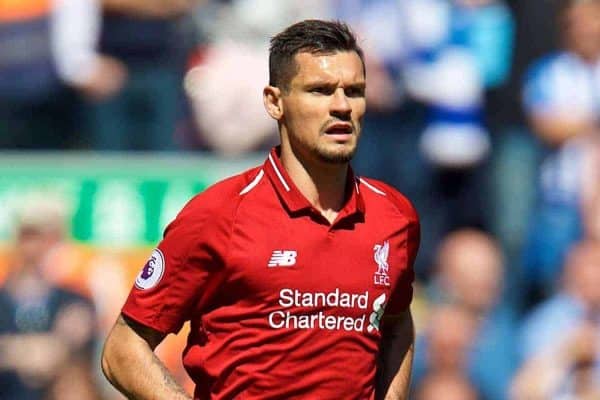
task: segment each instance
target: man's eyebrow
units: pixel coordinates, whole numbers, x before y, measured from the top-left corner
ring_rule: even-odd
[[[364,88],[366,87],[366,83],[365,81],[361,81],[359,82],[358,82],[347,85],[347,87],[354,88]]]
[[[316,79],[314,80],[308,81],[303,84],[303,86],[307,87],[324,86],[335,86],[339,85],[337,80],[320,79]],[[366,87],[366,83],[363,79],[363,81],[354,82],[343,86],[345,87],[358,88],[362,88]]]
[[[304,84],[304,86],[312,86],[331,85],[337,85],[338,81],[334,79],[319,78],[315,78],[317,79],[307,80]]]

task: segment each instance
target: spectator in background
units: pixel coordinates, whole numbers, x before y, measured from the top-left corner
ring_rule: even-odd
[[[600,381],[595,366],[599,358],[600,331],[591,324],[584,323],[566,340],[557,347],[549,351],[539,355],[528,361],[516,378],[512,396],[514,400],[535,400],[560,399],[595,400],[600,398]]]
[[[455,373],[439,373],[437,374],[427,375],[417,389],[415,400],[476,400],[479,398],[477,392],[465,377]]]
[[[456,305],[437,305],[430,312],[424,332],[417,342],[416,348],[417,354],[415,359],[414,375],[413,379],[417,386],[426,375],[441,373],[453,373],[464,374],[468,370],[469,356],[476,333],[477,320],[463,307]]]
[[[524,100],[531,124],[536,134],[551,146],[558,146],[570,139],[597,130],[599,108],[597,94],[599,85],[600,55],[600,5],[598,0],[563,0],[559,9],[559,24],[562,30],[562,39],[564,50],[541,60],[531,68],[525,85]]]
[[[307,0],[300,2],[293,0],[234,0],[199,9],[196,22],[206,30],[207,41],[205,48],[199,49],[200,55],[186,74],[185,87],[191,106],[197,134],[191,145],[202,146],[223,155],[236,156],[252,151],[269,148],[277,142],[277,132],[269,118],[265,114],[261,96],[240,96],[239,93],[259,93],[268,74],[267,51],[266,45],[270,36],[295,21],[312,18],[326,18],[330,15],[328,0]]]
[[[91,134],[90,145],[95,150],[171,150],[175,148],[176,121],[182,116],[183,102],[182,84],[184,65],[192,34],[185,26],[186,17],[201,0],[100,0],[103,8],[102,23],[99,39],[99,49],[120,61],[127,71],[127,79],[121,90],[111,97],[89,102],[86,113]]]
[[[72,138],[75,108],[73,99],[67,87],[74,88],[84,95],[97,99],[107,98],[120,88],[124,79],[124,70],[121,64],[113,58],[97,53],[95,48],[99,16],[97,0],[23,0],[19,1],[3,1],[0,5],[0,84],[0,148],[25,148],[34,149],[71,147],[77,142]]]
[[[16,234],[14,265],[4,286],[0,290],[0,399],[38,400],[52,398],[90,400],[97,398],[92,374],[95,327],[95,315],[90,301],[76,294],[53,285],[44,278],[40,267],[48,253],[55,243],[54,232],[47,226],[52,225],[54,216],[48,214],[43,202],[21,211]],[[69,391],[57,397],[58,386],[63,389],[68,385]]]
[[[563,276],[563,289],[534,309],[523,324],[521,339],[521,352],[523,364],[513,384],[513,398],[530,400],[543,399],[600,399],[600,243],[596,241],[586,241],[578,244],[569,252]]]
[[[508,8],[501,0],[454,0],[449,2],[444,0],[410,0],[405,4],[409,21],[421,21],[421,26],[414,22],[408,22],[408,35],[411,48],[405,74],[407,89],[412,96],[426,104],[429,109],[429,122],[421,140],[421,148],[429,162],[439,169],[464,170],[480,164],[486,157],[489,151],[490,143],[487,131],[483,125],[484,89],[497,87],[505,82],[508,76],[511,59],[513,26],[512,17]]]
[[[473,333],[465,345],[465,365],[459,371],[466,374],[484,398],[492,400],[506,399],[508,386],[516,367],[516,359],[514,338],[516,331],[516,316],[513,310],[503,298],[504,263],[501,251],[493,238],[482,232],[470,229],[466,229],[450,233],[442,242],[437,254],[437,268],[428,291],[429,297],[434,303],[442,304],[449,303],[461,308],[470,317]],[[416,348],[415,367],[417,377],[435,366],[427,361],[436,350],[431,337],[425,334]],[[450,329],[449,325],[437,322],[428,329],[445,331]],[[450,345],[445,351],[436,351],[441,354],[450,353]],[[450,333],[437,332],[442,336]]]
[[[556,288],[561,271],[563,257],[568,248],[583,236],[582,216],[591,202],[598,175],[597,169],[598,139],[600,132],[600,30],[600,0],[563,0],[559,9],[559,19],[564,47],[562,51],[544,58],[533,66],[527,76],[524,89],[524,105],[533,131],[549,147],[549,153],[541,168],[539,182],[539,198],[532,224],[526,250],[525,277],[533,301],[545,296]]]
[[[407,9],[408,33],[410,49],[403,75],[408,94],[425,105],[426,111],[425,123],[418,139],[425,168],[429,173],[422,197],[422,203],[428,205],[423,214],[437,217],[433,223],[438,229],[429,232],[437,239],[432,244],[433,249],[447,232],[466,226],[489,227],[491,218],[485,192],[487,183],[485,175],[489,155],[492,151],[490,134],[486,125],[485,96],[486,91],[500,86],[507,80],[512,58],[513,22],[512,16],[504,1],[498,0],[471,1],[467,0],[411,0],[403,3]]]

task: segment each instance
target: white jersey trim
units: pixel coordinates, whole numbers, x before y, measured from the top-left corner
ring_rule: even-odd
[[[291,191],[289,186],[284,179],[276,165],[271,155],[270,153],[268,157],[277,175],[284,187],[287,192]]]
[[[247,193],[253,189],[260,181],[264,175],[264,171],[261,169],[257,175],[252,182],[245,187],[239,194],[242,195]]]
[[[362,178],[359,178],[360,182],[363,183],[363,184],[374,192],[381,195],[386,196],[386,193],[378,189],[372,185]]]

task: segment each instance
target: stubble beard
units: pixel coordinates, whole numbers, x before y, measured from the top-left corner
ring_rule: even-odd
[[[312,150],[319,160],[325,163],[332,164],[347,164],[352,160],[357,150],[360,134],[355,123],[351,122],[353,131],[356,139],[351,147],[343,146],[339,149],[329,149],[327,144],[322,144],[317,143]],[[322,126],[321,131],[321,135],[325,136],[328,135],[324,131],[329,122]]]
[[[345,164],[350,162],[353,158],[355,154],[357,149],[356,143],[352,148],[348,149],[335,150],[333,151],[323,148],[326,146],[317,146],[314,150],[313,148],[313,153],[318,157],[320,161],[330,164]]]
[[[360,134],[353,123],[353,130],[356,136],[354,143],[345,145],[341,144],[336,145],[331,143],[323,143],[319,141],[312,143],[299,139],[293,135],[289,135],[288,139],[292,148],[303,149],[305,149],[299,153],[303,153],[305,157],[308,157],[326,164],[335,165],[341,165],[349,163],[353,158],[357,150]],[[327,134],[322,131],[321,135],[326,136]]]

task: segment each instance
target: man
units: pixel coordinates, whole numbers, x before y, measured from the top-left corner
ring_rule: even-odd
[[[101,6],[101,23],[99,28],[98,47],[100,51],[115,58],[128,73],[121,87],[110,97],[88,102],[85,108],[84,117],[89,124],[90,144],[95,150],[172,150],[175,144],[174,134],[179,116],[178,111],[182,94],[180,87],[190,34],[189,30],[183,28],[186,19],[193,8],[204,0],[97,0]]]
[[[492,236],[482,231],[470,228],[463,228],[446,235],[437,250],[435,272],[426,290],[434,306],[432,310],[432,322],[424,333],[416,338],[416,352],[413,367],[413,384],[417,384],[425,375],[453,366],[454,370],[466,375],[483,398],[490,400],[503,400],[508,398],[507,390],[516,369],[515,335],[517,328],[515,312],[505,296],[505,262],[498,243]],[[435,315],[449,306],[443,304],[451,304],[451,309],[461,310],[455,316],[446,312],[446,321]],[[453,330],[451,324],[457,325]]]
[[[562,274],[560,290],[534,308],[525,318],[519,337],[522,363],[513,381],[511,399],[600,399],[600,308],[600,242],[593,239],[584,239],[573,246],[568,252]]]
[[[71,89],[88,98],[96,100],[106,99],[119,91],[125,80],[125,69],[118,60],[95,50],[100,16],[98,6],[99,0],[12,0],[0,2],[0,83],[0,147],[35,149],[62,148],[76,145],[73,134],[80,130],[73,128],[75,103]]]
[[[562,45],[562,50],[549,55],[536,62],[530,69],[526,77],[523,97],[526,113],[533,131],[547,144],[554,147],[562,146],[570,139],[587,134],[598,130],[600,100],[597,95],[600,85],[600,11],[600,0],[560,0],[558,7],[558,23]]]
[[[152,352],[166,334],[178,331],[186,319],[191,322],[191,331],[182,361],[197,385],[193,399],[374,399],[377,374],[385,384],[385,399],[405,399],[408,393],[414,336],[409,306],[412,297],[413,263],[418,245],[419,226],[415,209],[402,195],[381,182],[355,177],[348,165],[357,147],[365,107],[365,74],[362,53],[349,29],[343,23],[308,20],[292,25],[272,39],[270,51],[270,83],[263,91],[266,112],[278,122],[282,146],[272,150],[263,166],[216,184],[190,201],[167,229],[163,240],[154,253],[153,272],[144,267],[106,343],[102,363],[107,378],[131,399],[190,399]]]
[[[525,247],[525,265],[523,279],[530,293],[531,301],[537,301],[546,297],[555,291],[559,281],[563,262],[569,248],[581,238],[584,232],[582,217],[590,213],[593,203],[594,193],[598,191],[598,171],[597,162],[600,152],[600,57],[600,0],[560,0],[558,11],[558,19],[563,46],[561,50],[538,61],[530,69],[525,79],[523,98],[526,113],[532,130],[550,149],[540,167],[538,179],[539,194],[534,210],[529,237]]]
[[[63,211],[46,196],[42,198],[32,197],[32,201],[24,201],[24,206],[19,210],[10,267],[6,281],[0,287],[0,399],[15,399],[30,400],[47,399],[68,381],[69,392],[61,394],[60,399],[76,398],[83,400],[98,398],[90,372],[96,343],[94,332],[96,314],[91,301],[70,290],[57,286],[44,276],[43,266],[57,244],[57,233],[64,229]]]

